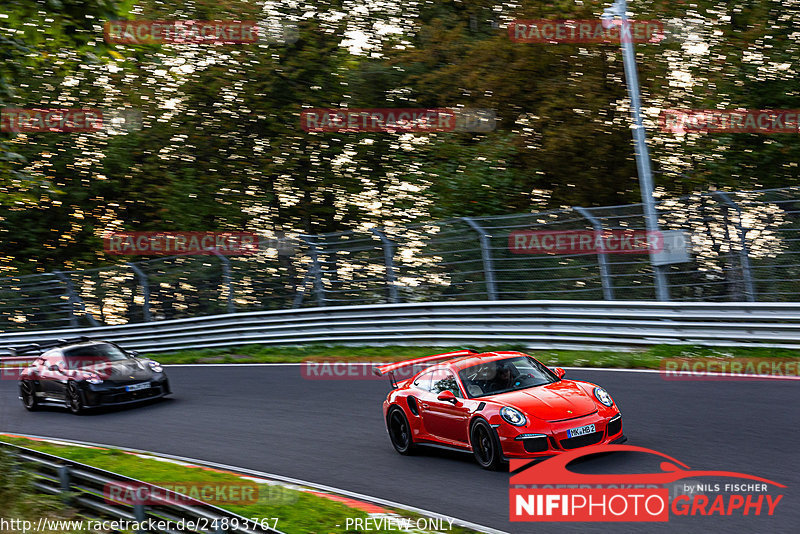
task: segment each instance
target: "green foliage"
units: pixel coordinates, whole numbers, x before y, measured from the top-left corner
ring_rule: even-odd
[[[440,218],[522,212],[569,205],[612,205],[640,200],[619,44],[525,44],[511,41],[504,26],[513,19],[596,19],[609,2],[597,0],[505,4],[480,0],[366,6],[357,0],[269,4],[271,19],[295,27],[297,40],[234,45],[131,45],[104,42],[102,24],[113,19],[264,19],[268,9],[263,2],[55,1],[8,0],[0,34],[0,106],[74,106],[137,109],[143,116],[141,132],[0,135],[0,269],[18,274],[117,262],[102,253],[100,235],[112,230],[248,230],[271,234],[328,232]],[[649,0],[629,4],[636,18],[662,20],[672,34],[664,43],[635,45],[658,193],[676,195],[716,188],[745,189],[798,184],[799,145],[794,134],[675,135],[657,130],[658,111],[670,108],[800,108],[797,80],[800,54],[796,38],[800,7],[788,0],[683,3]],[[491,108],[498,114],[497,130],[490,133],[399,134],[387,133],[307,133],[300,128],[299,113],[308,107],[446,107]],[[355,44],[346,41],[359,31]]]

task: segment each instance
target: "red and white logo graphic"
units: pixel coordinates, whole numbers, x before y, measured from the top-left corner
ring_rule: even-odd
[[[662,111],[659,118],[660,126],[662,131],[680,134],[691,133],[756,133],[767,134],[786,133],[795,134],[800,133],[800,110],[737,110],[697,109],[677,110],[671,109]]]
[[[610,230],[602,231],[580,230],[571,231],[529,230],[519,230],[510,232],[508,241],[510,251],[515,254],[638,254],[661,251],[664,247],[662,232],[650,232],[642,230]]]
[[[16,133],[53,132],[88,132],[102,130],[104,126],[103,113],[100,109],[82,108],[78,109],[70,108],[3,108],[0,112],[0,131]]]
[[[118,232],[108,234],[103,237],[104,250],[107,254],[118,255],[208,255],[218,253],[224,255],[239,255],[254,254],[259,251],[259,235],[249,232]]]
[[[508,26],[509,37],[513,42],[542,44],[553,43],[614,43],[626,42],[641,43],[657,43],[665,39],[664,27],[660,21],[652,20],[631,20],[624,22],[617,20],[605,22],[599,19],[585,20],[569,20],[537,19],[535,20],[518,20],[511,22]]]
[[[347,133],[366,132],[487,132],[495,129],[496,119],[494,110],[474,108],[368,108],[314,108],[303,110],[300,115],[300,127],[307,132],[343,132]]]
[[[168,44],[224,44],[253,43],[259,41],[259,33],[256,21],[221,21],[185,20],[116,20],[106,22],[104,26],[105,41],[111,43],[140,45],[161,43]]]
[[[660,368],[661,376],[666,380],[681,380],[694,381],[717,380],[745,380],[786,379],[800,379],[800,360],[789,358],[729,358],[723,359],[670,358],[661,360]]]
[[[566,452],[538,463],[534,460],[510,460],[511,473],[509,494],[510,521],[667,522],[670,515],[773,515],[784,495],[768,493],[770,485],[780,489],[787,487],[765,478],[731,471],[693,470],[683,463],[661,452],[629,445],[596,445]],[[635,474],[591,474],[577,473],[568,469],[568,465],[578,459],[611,452],[638,452],[660,457],[660,472]],[[703,490],[720,492],[714,497],[705,494],[679,495],[670,500],[670,492],[666,485],[682,480],[700,477],[744,479],[747,483],[701,484]]]

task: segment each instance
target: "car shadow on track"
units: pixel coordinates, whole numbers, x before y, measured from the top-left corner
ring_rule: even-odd
[[[156,409],[160,407],[166,407],[178,401],[172,398],[162,398],[142,401],[138,403],[125,405],[113,406],[104,406],[93,408],[86,408],[77,416],[82,417],[89,417],[115,413],[123,413],[138,410],[148,411],[145,408]],[[64,407],[49,405],[38,406],[34,414],[38,412],[45,413],[65,413],[71,415],[68,408]]]

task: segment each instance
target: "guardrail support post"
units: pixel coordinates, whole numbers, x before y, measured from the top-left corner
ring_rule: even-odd
[[[393,262],[394,250],[393,244],[383,232],[375,228],[371,228],[370,231],[375,235],[381,239],[383,246],[386,275],[386,282],[389,292],[389,303],[396,303],[399,301]]]
[[[741,208],[737,203],[733,201],[727,193],[721,191],[717,191],[713,193],[726,205],[736,210],[738,217],[738,221],[736,225],[741,241],[740,260],[745,290],[745,296],[748,302],[756,302],[756,294],[753,282],[751,266],[749,260],[749,249],[747,245],[746,237],[747,229],[744,228]]]
[[[230,264],[230,260],[222,254],[215,248],[209,248],[208,250],[219,258],[223,267],[223,282],[226,286],[228,291],[227,302],[227,313],[235,313],[235,309],[233,293],[232,278]]]
[[[318,245],[312,240],[310,236],[301,235],[300,239],[309,245],[312,262],[312,267],[314,274],[314,285],[319,307],[325,307],[325,302],[324,287],[322,283],[322,276],[318,253]]]
[[[125,264],[132,269],[136,275],[143,292],[143,320],[147,322],[151,321],[150,298],[150,294],[149,281],[145,273],[133,262],[128,262]]]
[[[608,260],[605,253],[598,253],[597,258],[600,271],[604,300],[614,300],[613,281],[610,274]],[[595,232],[603,232],[604,229],[601,221],[585,208],[576,206],[572,208],[576,211],[590,222]],[[600,243],[603,248],[603,242],[601,238]]]
[[[60,491],[62,500],[68,505],[70,501],[71,483],[70,468],[67,466],[59,466],[58,470],[58,474],[60,483]]]
[[[480,241],[481,251],[483,263],[485,282],[488,300],[497,300],[497,292],[493,262],[489,238],[491,237],[479,224],[469,217],[462,217],[463,220],[478,233]]]
[[[136,522],[141,525],[147,521],[146,511],[144,505],[140,503],[135,503],[137,504],[133,504],[133,514]],[[137,530],[138,534],[147,534],[146,530],[141,529]]]
[[[74,313],[74,305],[77,304],[92,326],[101,326],[99,322],[87,311],[86,312],[85,304],[78,294],[75,291],[71,281],[64,273],[58,270],[54,270],[53,272],[65,285],[70,307],[70,326],[75,327],[77,326],[77,318]]]

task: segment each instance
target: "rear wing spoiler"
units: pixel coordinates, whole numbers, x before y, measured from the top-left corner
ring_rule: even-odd
[[[5,349],[10,352],[12,357],[27,353],[41,353],[50,348],[76,343],[78,343],[92,340],[93,339],[85,335],[73,338],[63,338],[55,340],[50,340],[15,348]]]
[[[431,363],[432,364],[436,362],[473,354],[479,354],[471,349],[463,349],[463,350],[423,357],[384,365],[373,368],[373,373],[378,376],[389,374],[392,386],[396,388],[397,384],[393,376],[394,372],[401,368],[423,364]]]

